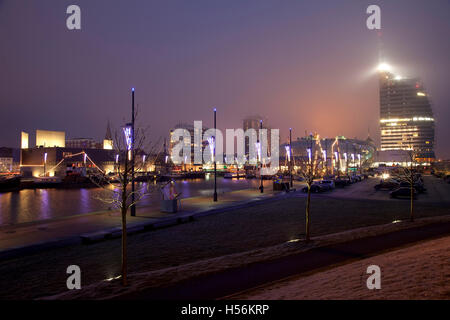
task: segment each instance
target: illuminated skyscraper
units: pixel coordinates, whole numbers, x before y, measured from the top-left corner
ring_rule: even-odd
[[[380,75],[380,119],[381,141],[381,151],[396,150],[407,150],[414,149],[418,162],[429,162],[434,161],[435,156],[434,151],[434,121],[433,114],[429,98],[422,84],[419,79],[405,78],[397,76],[390,72],[390,67],[384,64],[379,67]]]

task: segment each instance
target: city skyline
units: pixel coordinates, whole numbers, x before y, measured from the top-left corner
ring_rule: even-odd
[[[317,4],[290,2],[283,6],[276,6],[271,2],[231,3],[163,4],[135,2],[132,6],[120,1],[106,14],[102,13],[106,2],[77,1],[83,11],[83,28],[78,32],[70,32],[65,27],[64,4],[31,4],[23,11],[23,4],[3,0],[0,4],[0,26],[0,38],[11,45],[0,54],[1,61],[8,61],[2,71],[0,94],[3,107],[8,113],[1,123],[3,129],[0,146],[19,147],[20,130],[28,132],[36,128],[67,131],[70,137],[102,138],[104,124],[109,119],[115,128],[129,121],[129,90],[136,86],[136,101],[141,112],[141,122],[148,126],[155,139],[166,135],[176,123],[203,120],[206,126],[212,124],[212,107],[218,107],[218,129],[239,127],[246,116],[257,113],[266,116],[274,128],[279,128],[282,142],[286,139],[290,126],[295,137],[301,137],[306,132],[317,132],[324,136],[366,137],[369,129],[372,138],[380,145],[378,79],[375,69],[378,63],[378,32],[365,28],[366,4],[348,0],[339,5],[327,0]],[[449,128],[442,122],[449,117],[447,83],[449,45],[444,39],[450,27],[446,2],[399,1],[394,4],[381,1],[384,56],[403,76],[421,78],[426,83],[436,120],[436,158],[450,158]],[[22,19],[12,19],[21,10]],[[408,28],[413,22],[416,28]]]

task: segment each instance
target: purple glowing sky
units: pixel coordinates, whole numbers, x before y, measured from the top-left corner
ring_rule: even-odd
[[[0,119],[0,146],[19,147],[19,136],[21,129],[34,134],[35,129],[64,130],[67,137],[82,137],[103,138],[108,118],[116,127],[129,120],[130,88],[136,87],[136,101],[140,107],[140,123],[150,126],[155,137],[164,136],[176,123],[203,120],[207,126],[212,125],[212,108],[217,106],[219,128],[241,128],[243,117],[253,114],[266,115],[272,127],[281,129],[282,137],[286,137],[291,126],[296,137],[315,130],[324,136],[366,137],[369,127],[371,135],[378,141],[378,82],[373,70],[378,62],[377,35],[365,27],[367,5],[379,4],[382,11],[382,28],[386,58],[403,76],[420,76],[432,98],[437,127],[437,156],[450,159],[450,126],[446,123],[450,118],[448,85],[450,74],[450,4],[448,0],[420,1],[331,1],[197,0],[193,1],[107,0],[50,0],[44,1],[0,0],[0,100],[2,113]],[[82,31],[68,31],[65,25],[66,9],[69,4],[78,4],[82,11]]]

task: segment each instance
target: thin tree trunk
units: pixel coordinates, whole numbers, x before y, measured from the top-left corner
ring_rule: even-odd
[[[122,209],[122,283],[123,287],[128,285],[127,278],[127,237],[126,218],[126,207]]]
[[[306,242],[310,241],[310,202],[311,188],[312,187],[308,186],[308,192],[306,206],[306,225],[305,238]]]
[[[126,154],[125,157],[124,169],[121,194],[122,200],[121,206],[122,224],[122,266],[121,271],[122,283],[123,287],[128,285],[127,276],[127,230],[126,215],[128,210],[127,201],[127,196],[128,174],[128,164],[129,166],[128,158],[128,154]]]

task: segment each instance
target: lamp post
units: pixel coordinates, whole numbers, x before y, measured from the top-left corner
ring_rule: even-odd
[[[132,112],[131,133],[131,189],[132,193],[131,198],[132,204],[130,208],[131,213],[131,217],[136,215],[136,208],[134,203],[135,201],[135,186],[134,171],[135,167],[134,162],[134,155],[135,149],[134,151],[135,144],[134,146],[135,138],[135,112],[134,108],[135,88],[132,88]]]
[[[293,158],[292,149],[292,128],[290,128],[289,131],[289,156],[290,178],[290,187],[293,188],[293,182],[292,165],[292,156]]]
[[[361,155],[359,152],[357,155],[359,162],[359,168],[360,174],[362,174],[361,159]]]
[[[326,137],[325,140],[325,144],[324,157],[326,172],[325,174],[328,175],[328,161],[327,157],[328,145],[328,141]]]
[[[312,141],[313,137],[311,133],[309,137],[309,144],[307,149],[308,159],[308,163],[311,164],[312,158]]]
[[[263,180],[262,169],[263,165],[262,160],[262,142],[263,141],[259,142],[260,154],[260,192],[263,193],[264,191]],[[262,136],[262,130],[263,120],[260,120],[260,129],[259,136],[263,137]]]
[[[217,192],[217,173],[216,154],[216,112],[216,108],[214,108],[214,140],[213,149],[214,167],[214,188],[213,201],[216,202],[218,201]]]
[[[47,157],[48,155],[46,151],[44,154],[44,178],[46,175],[46,167]]]
[[[344,154],[345,164],[346,168],[345,169],[346,175],[348,175],[348,155],[346,151]]]
[[[348,167],[349,165],[349,152],[348,141],[346,144],[346,151],[344,155],[345,156],[346,166],[346,174],[348,177],[349,173]]]
[[[307,149],[308,155],[309,164],[310,168],[309,168],[311,171],[312,173],[312,158],[313,140],[313,136],[311,132],[309,142],[309,148]]]
[[[335,167],[337,167],[337,174],[339,178],[340,175],[340,165],[339,154],[336,150],[334,153],[335,159]],[[334,175],[334,171],[333,169],[333,173]]]

